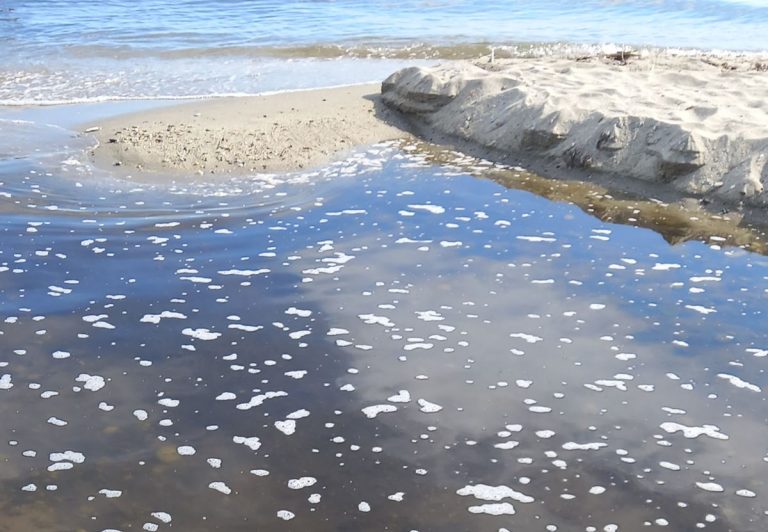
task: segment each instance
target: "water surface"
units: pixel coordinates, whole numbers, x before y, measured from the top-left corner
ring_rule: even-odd
[[[164,0],[85,2],[9,0],[0,7],[0,105],[21,105],[145,98],[184,98],[260,93],[265,91],[379,81],[395,70],[416,60],[476,58],[500,46],[513,55],[568,53],[581,55],[628,46],[734,51],[767,51],[768,4],[761,2],[647,0],[563,2],[559,0],[527,1],[410,0],[402,2],[346,0],[332,2],[310,1],[215,1],[189,0],[174,2]]]
[[[654,231],[600,222],[577,208],[476,178],[493,165],[465,158],[457,166],[433,165],[414,146],[378,145],[318,172],[195,186],[151,186],[103,178],[95,181],[74,161],[46,173],[34,157],[4,159],[0,203],[4,218],[0,259],[2,355],[0,421],[5,429],[2,507],[6,529],[163,530],[167,520],[183,530],[381,530],[382,524],[397,530],[633,530],[659,525],[668,530],[763,530],[766,521],[764,371],[767,342],[761,327],[765,298],[766,259],[740,249],[693,241],[672,247]]]

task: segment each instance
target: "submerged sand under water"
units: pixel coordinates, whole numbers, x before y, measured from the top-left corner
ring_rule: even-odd
[[[2,356],[0,418],[7,431],[1,507],[10,529],[183,530],[380,530],[383,522],[392,529],[627,530],[656,526],[671,530],[761,530],[766,516],[762,413],[764,337],[761,332],[764,258],[718,240],[670,245],[652,230],[601,222],[578,208],[478,177],[490,176],[531,189],[546,189],[547,183],[521,170],[411,144],[388,143],[357,152],[337,164],[275,180],[239,180],[215,184],[152,185],[120,180],[95,181],[38,172],[19,160],[1,198],[9,220],[0,262]],[[550,188],[569,191],[564,197],[607,201],[606,192],[563,182]],[[625,198],[640,219],[646,203]]]

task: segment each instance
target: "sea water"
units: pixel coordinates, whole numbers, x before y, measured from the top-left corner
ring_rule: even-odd
[[[511,54],[588,53],[618,46],[648,46],[730,51],[768,49],[768,3],[759,1],[683,0],[645,1],[534,1],[408,0],[399,2],[350,0],[332,1],[211,1],[123,0],[70,2],[57,0],[5,0],[0,8],[0,104],[15,105],[135,98],[169,98],[261,93],[265,91],[380,80],[401,65],[416,59],[447,59],[473,57],[502,46]]]
[[[424,37],[419,60],[453,42],[518,41],[521,28],[541,28],[527,37],[588,47],[600,43],[612,20],[683,20],[662,44],[724,47],[756,30],[763,8],[757,3],[584,3],[380,3],[128,3],[11,2],[3,5],[3,108],[0,124],[0,530],[406,530],[765,531],[768,518],[765,400],[768,339],[764,331],[768,270],[763,236],[735,225],[688,240],[665,205],[589,190],[579,202],[572,190],[558,201],[547,183],[526,171],[406,142],[360,147],[340,161],[307,172],[146,185],[90,166],[86,154],[94,141],[73,131],[78,122],[165,102],[130,101],[26,108],[23,104],[210,95],[242,86],[244,92],[378,79],[408,59],[403,49]],[[626,23],[623,42],[653,43],[653,34]],[[708,27],[739,27],[740,32],[717,34],[718,43],[692,42]],[[356,52],[374,44],[393,51],[389,59],[369,59]],[[621,203],[624,215],[597,219],[605,200]],[[342,49],[330,59],[318,57],[318,49]]]

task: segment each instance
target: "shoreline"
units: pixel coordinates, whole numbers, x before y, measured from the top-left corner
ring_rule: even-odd
[[[366,84],[272,93],[256,96],[230,97],[196,100],[84,123],[78,129],[84,134],[92,134],[99,143],[89,153],[89,157],[96,166],[134,177],[143,175],[193,179],[204,176],[234,176],[261,173],[290,172],[320,166],[332,161],[358,146],[410,137],[398,114],[382,105],[378,84]]]
[[[381,141],[416,138],[502,164],[520,165],[544,177],[559,180],[575,180],[616,191],[717,214],[729,214],[736,224],[768,225],[768,193],[763,192],[768,175],[768,89],[755,89],[756,81],[768,80],[768,66],[762,69],[751,59],[737,58],[713,63],[712,57],[647,56],[630,54],[626,57],[548,58],[481,59],[429,68],[413,67],[394,72],[384,83],[269,93],[265,95],[194,100],[84,123],[79,130],[94,135],[100,144],[89,153],[94,165],[137,180],[196,180],[311,169],[336,160],[356,147]],[[706,108],[699,105],[729,81],[734,90],[720,95]],[[642,102],[635,96],[668,86],[673,95],[652,95]],[[747,101],[754,117],[736,124],[734,114],[744,109]],[[701,84],[713,80],[720,84],[709,90]],[[685,103],[671,108],[669,98]],[[738,98],[732,91],[755,93]],[[751,83],[738,83],[745,75]],[[661,140],[647,141],[652,134]]]

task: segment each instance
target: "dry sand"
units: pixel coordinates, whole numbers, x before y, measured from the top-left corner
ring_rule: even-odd
[[[456,63],[430,68],[407,68],[393,74],[381,85],[384,103],[410,116],[426,137],[443,135],[492,152],[484,155],[499,160],[509,155],[525,155],[550,162],[552,168],[570,169],[582,176],[610,175],[627,182],[633,179],[707,199],[764,206],[768,201],[768,110],[768,64],[752,58],[719,58],[715,56],[677,56],[663,53],[643,56],[512,59]]]
[[[214,175],[229,175],[292,171],[324,164],[357,146],[406,137],[406,133],[394,125],[399,117],[381,104],[378,85],[362,85],[339,88],[291,92],[260,96],[203,100],[120,116],[104,121],[85,124],[81,130],[95,134],[99,145],[91,152],[95,163],[103,167],[120,167],[121,173],[177,176]]]

